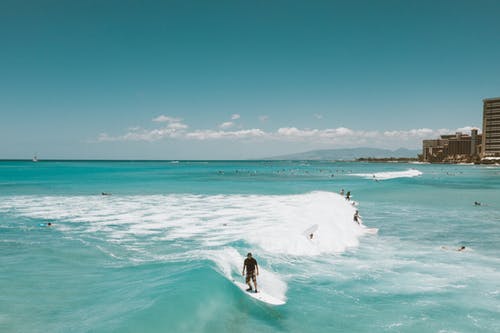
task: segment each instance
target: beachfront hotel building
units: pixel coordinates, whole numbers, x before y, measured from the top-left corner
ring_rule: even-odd
[[[482,147],[481,158],[496,157],[500,157],[500,97],[495,98],[489,98],[483,100],[483,126]]]
[[[478,133],[478,129],[472,129],[470,135],[467,135],[460,132],[448,135],[441,135],[439,139],[423,140],[422,160],[428,162],[473,162],[479,157],[481,150],[482,135]]]
[[[431,162],[464,162],[487,163],[493,163],[500,160],[500,97],[488,98],[483,100],[483,129],[482,134],[478,134],[478,129],[472,129],[470,135],[465,135],[459,132],[448,135],[441,135],[439,139],[423,140],[422,153],[419,157],[422,161]]]

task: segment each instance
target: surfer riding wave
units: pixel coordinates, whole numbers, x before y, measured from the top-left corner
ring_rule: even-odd
[[[249,252],[247,255],[247,257],[244,261],[244,263],[242,273],[243,277],[245,274],[245,268],[246,270],[246,284],[250,287],[246,290],[248,291],[252,291],[252,286],[250,282],[250,280],[252,280],[254,285],[254,290],[256,294],[258,292],[257,285],[256,277],[259,273],[259,270],[257,262],[252,256],[253,255]]]

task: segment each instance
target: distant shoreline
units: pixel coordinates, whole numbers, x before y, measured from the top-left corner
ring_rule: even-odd
[[[330,160],[332,159],[240,159],[236,160],[232,159],[208,160],[209,159],[201,160],[184,160],[180,159],[168,160],[130,159],[49,159],[39,160],[35,162],[30,159],[0,159],[0,162],[27,162],[35,164],[51,162],[132,162],[165,162],[174,164],[178,163],[201,162],[326,162],[344,163],[363,162],[383,162],[394,163],[396,162],[401,163],[418,162],[418,159],[414,158],[366,158],[365,158]]]
[[[419,162],[418,158],[408,158],[404,157],[400,158],[391,158],[393,157],[387,158],[379,158],[367,157],[364,157],[356,159],[356,162],[375,162],[400,163]]]
[[[194,159],[187,160],[177,159],[168,160],[130,159],[47,159],[35,161],[31,159],[0,159],[0,163],[5,162],[27,162],[35,164],[51,162],[85,162],[104,163],[109,162],[132,163],[144,162],[169,163],[173,164],[180,163],[198,163],[221,162],[264,162],[268,163],[277,162],[302,162],[345,163],[353,163],[357,162],[364,163],[393,163],[426,164],[438,164],[461,165],[497,165],[500,161],[496,160],[486,160],[476,161],[472,163],[468,163],[460,161],[421,162],[418,158],[409,158],[405,157],[397,158],[386,158],[362,157],[361,158],[351,159],[341,159],[337,160],[325,159],[237,159],[226,159],[214,160],[202,159],[198,160]]]
[[[325,159],[219,159],[215,160],[203,159],[198,160],[194,159],[185,160],[179,159],[168,160],[146,159],[47,159],[39,160],[35,162],[30,159],[0,159],[0,162],[27,162],[35,164],[47,162],[168,162],[173,164],[187,162],[340,162],[383,162],[407,162],[418,161],[418,159],[408,158],[357,158],[355,159],[341,159],[337,160]]]

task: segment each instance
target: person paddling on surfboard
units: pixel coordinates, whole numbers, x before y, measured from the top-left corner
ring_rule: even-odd
[[[253,255],[249,252],[247,255],[247,257],[244,261],[244,263],[242,273],[243,277],[245,274],[245,268],[246,270],[246,284],[250,287],[246,290],[248,291],[252,291],[252,286],[250,282],[250,279],[252,279],[254,286],[254,290],[256,294],[258,292],[257,285],[256,276],[259,275],[259,270],[257,262],[252,256]]]

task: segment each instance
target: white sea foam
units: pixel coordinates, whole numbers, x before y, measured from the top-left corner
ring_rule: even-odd
[[[196,241],[203,247],[221,247],[236,241],[244,241],[250,245],[271,253],[293,255],[315,255],[345,251],[346,248],[358,245],[360,236],[367,231],[353,222],[355,208],[337,194],[326,192],[314,192],[301,195],[217,195],[211,196],[189,195],[173,195],[94,197],[83,196],[65,197],[38,197],[22,196],[5,198],[0,204],[0,211],[37,219],[58,220],[64,223],[54,223],[65,230],[91,233],[102,232],[107,238],[116,240],[133,239],[143,236],[155,236],[164,240],[178,240],[183,239]],[[311,240],[304,236],[303,231],[314,224],[318,224],[318,229]]]
[[[399,178],[410,178],[419,176],[423,174],[421,171],[414,169],[407,169],[409,170],[401,171],[378,172],[376,173],[368,173],[350,174],[353,176],[364,177],[362,178],[377,180],[385,180]]]
[[[366,228],[353,222],[355,208],[339,194],[327,192],[313,192],[299,195],[169,195],[93,197],[85,196],[57,197],[17,196],[4,198],[0,203],[0,212],[37,219],[51,220],[55,228],[75,239],[90,237],[108,243],[111,250],[100,246],[99,251],[112,253],[113,258],[128,258],[133,261],[150,260],[181,260],[212,259],[224,276],[231,279],[241,268],[243,255],[248,251],[255,252],[259,258],[286,262],[289,256],[306,257],[339,253],[358,245],[361,236],[368,233]],[[270,290],[275,297],[285,300],[286,282],[267,267],[261,267],[263,273],[259,279],[265,289]],[[180,247],[179,253],[171,251],[172,245],[166,247],[165,253],[158,253],[158,245],[164,242]],[[315,224],[319,225],[312,239],[304,235],[304,231]],[[152,249],[148,247],[152,242],[156,244]]]

